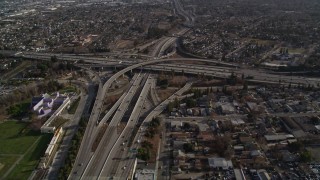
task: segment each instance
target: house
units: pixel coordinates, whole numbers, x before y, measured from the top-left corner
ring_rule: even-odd
[[[225,158],[215,157],[213,158],[208,158],[208,160],[210,168],[221,169],[226,170],[230,168],[233,168],[233,164],[232,164],[231,160],[226,160]]]
[[[250,156],[253,157],[261,156],[262,154],[260,150],[254,150],[250,152]]]
[[[246,179],[242,170],[243,169],[234,169],[234,172],[236,180],[245,180]]]
[[[207,96],[204,95],[204,96],[198,99],[198,103],[200,107],[204,108],[209,107],[211,106]]]
[[[174,121],[174,120],[170,122],[170,126],[172,131],[181,131],[182,126],[182,122],[180,121]]]
[[[233,105],[230,103],[221,103],[220,107],[222,114],[231,114],[235,113],[235,109]]]
[[[200,108],[200,112],[201,116],[207,116],[206,109],[204,108]]]
[[[176,149],[183,149],[183,146],[186,142],[185,141],[175,140],[173,142],[173,148]]]
[[[261,169],[257,171],[258,176],[260,180],[271,180],[270,176],[269,175],[266,170],[262,169]]]
[[[264,135],[264,136],[268,143],[273,143],[271,142],[275,143],[273,142],[278,142],[290,139],[294,139],[294,136],[290,134],[277,134],[275,135]]]
[[[192,116],[193,114],[193,113],[192,109],[187,109],[187,115]]]
[[[209,125],[208,125],[205,123],[200,123],[196,124],[198,125],[200,132],[204,132],[210,129]]]
[[[296,162],[294,161],[298,160],[298,156],[292,153],[291,153],[287,150],[281,150],[280,152],[282,157],[282,161],[285,162]]]
[[[237,126],[244,124],[246,123],[241,119],[232,119],[231,122],[232,125]]]

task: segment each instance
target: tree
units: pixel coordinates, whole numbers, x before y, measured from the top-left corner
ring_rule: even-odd
[[[193,152],[193,145],[190,143],[185,143],[184,145],[183,143],[183,148],[186,153]]]
[[[195,107],[197,103],[195,102],[197,101],[192,98],[188,98],[184,101],[186,101],[186,104],[187,108],[191,108]]]
[[[289,147],[290,151],[297,152],[301,151],[304,147],[304,144],[300,141],[295,141],[297,142],[293,142],[288,144],[288,149]]]
[[[175,97],[174,102],[173,104],[175,108],[178,108],[180,105],[180,101],[176,98]]]
[[[139,159],[146,161],[150,159],[150,154],[148,149],[143,148],[139,148],[138,150],[137,157]]]
[[[311,121],[314,125],[318,125],[320,123],[320,119],[317,117],[315,116],[310,119]]]
[[[235,85],[237,82],[237,77],[233,71],[229,77],[228,79],[227,77],[227,83],[233,85]]]
[[[151,127],[158,127],[160,124],[160,119],[157,117],[156,117],[152,119],[149,125]]]
[[[248,89],[248,84],[246,80],[243,85],[243,90],[247,91]]]
[[[252,113],[248,113],[247,116],[248,121],[251,122],[253,121],[254,117]]]
[[[153,146],[153,144],[148,141],[143,141],[141,144],[142,147],[147,149],[151,149]]]
[[[149,138],[153,138],[155,134],[155,129],[153,128],[148,128],[145,134],[146,137]]]
[[[175,75],[175,70],[172,69],[171,71],[172,79]]]
[[[306,150],[301,153],[300,154],[301,161],[306,162],[310,162],[312,160],[312,156],[310,151]]]
[[[169,102],[167,106],[167,108],[168,112],[172,112],[174,105],[173,107],[173,102]]]
[[[50,60],[51,58],[51,62],[53,62],[53,63],[58,61],[57,57],[54,55],[55,56],[51,56]]]
[[[186,130],[190,129],[191,127],[190,123],[186,122],[185,124],[184,122],[183,128]]]

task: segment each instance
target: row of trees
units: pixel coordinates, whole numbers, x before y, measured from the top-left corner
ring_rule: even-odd
[[[150,158],[150,154],[152,147],[153,149],[153,144],[148,141],[143,141],[141,144],[141,148],[139,148],[137,154],[137,158],[141,159],[145,161],[149,160]],[[160,119],[159,117],[155,117],[150,121],[146,130],[145,136],[151,140],[158,131],[158,127],[160,126]]]
[[[27,115],[30,109],[30,103],[28,102],[23,102],[25,103],[21,103],[10,106],[7,110],[7,113],[12,117],[10,118],[20,119],[24,116]]]
[[[303,162],[310,162],[312,160],[312,156],[310,151],[309,151],[305,148],[305,144],[303,142],[299,141],[295,142],[293,142],[288,144],[288,147],[291,152],[299,153],[300,157],[300,160]]]
[[[68,179],[69,174],[70,174],[74,163],[78,152],[79,146],[80,148],[82,138],[84,134],[88,119],[89,118],[86,118],[82,117],[79,124],[79,128],[77,132],[72,139],[71,145],[68,152],[69,152],[64,164],[64,165],[59,171],[58,179],[60,180],[64,180]]]

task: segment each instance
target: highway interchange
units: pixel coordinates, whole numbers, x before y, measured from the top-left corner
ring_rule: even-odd
[[[116,66],[120,66],[124,68],[113,75],[104,83],[97,77],[99,87],[83,138],[72,170],[68,179],[72,180],[85,179],[131,179],[133,174],[132,169],[135,159],[135,154],[131,151],[139,147],[139,143],[143,138],[144,131],[148,122],[153,118],[161,114],[166,107],[168,103],[181,95],[191,87],[192,83],[188,83],[178,91],[165,100],[161,102],[154,92],[156,80],[152,75],[141,72],[134,75],[130,84],[130,88],[126,91],[103,117],[101,117],[104,101],[111,86],[119,77],[130,71],[137,69],[159,72],[163,71],[170,72],[210,76],[216,78],[228,78],[231,74],[254,78],[247,80],[268,83],[316,85],[320,84],[320,79],[297,76],[285,76],[272,73],[268,71],[236,64],[222,62],[218,60],[193,58],[173,58],[164,56],[167,50],[175,44],[177,37],[181,36],[190,30],[194,22],[195,18],[190,14],[184,10],[178,0],[174,0],[175,12],[185,18],[185,27],[171,37],[166,37],[162,38],[155,43],[147,44],[155,47],[150,56],[143,56],[143,59],[115,59],[74,55],[47,53],[39,53],[25,52],[17,54],[16,57],[20,57],[39,60],[51,60],[51,57],[55,56],[60,60],[73,62],[76,65],[87,68],[91,66],[113,68]],[[147,97],[151,93],[151,98],[156,105],[147,115],[146,118],[139,122]],[[91,149],[103,125],[108,125],[95,151]],[[123,130],[119,130],[118,126],[121,122],[126,124]],[[132,112],[126,112],[130,105],[134,106]],[[131,113],[128,119],[124,118],[125,113]],[[139,98],[134,102],[135,97]],[[142,124],[138,128],[137,124]],[[125,54],[128,55],[137,55],[135,54]]]
[[[272,74],[264,70],[243,68],[235,64],[225,63],[216,60],[189,58],[171,58],[163,59],[158,57],[146,60],[117,60],[102,58],[74,56],[72,55],[56,55],[59,59],[67,61],[78,62],[81,60],[88,63],[93,63],[109,67],[113,67],[120,64],[126,68],[119,71],[109,78],[105,84],[99,83],[99,87],[93,108],[77,157],[70,175],[68,179],[111,179],[130,179],[132,172],[131,170],[136,156],[128,150],[135,149],[140,145],[136,142],[143,138],[143,127],[145,123],[143,123],[135,136],[131,147],[123,146],[123,142],[127,143],[132,135],[132,127],[134,127],[139,116],[140,110],[135,107],[125,128],[122,132],[117,132],[117,127],[138,88],[142,88],[142,78],[146,75],[140,74],[133,77],[133,82],[129,91],[119,99],[111,109],[106,113],[105,118],[100,117],[104,99],[111,85],[121,76],[126,73],[135,69],[140,69],[156,71],[173,71],[177,73],[201,74],[218,78],[227,78],[233,73],[239,76],[243,75],[255,77],[252,80],[269,83],[279,83],[308,84],[317,85],[320,81],[319,79],[308,78],[296,76],[281,76],[276,74]],[[112,116],[113,112],[116,112],[108,124],[107,130],[101,140],[96,151],[92,152],[92,147],[101,126]],[[164,110],[167,103],[173,99],[169,98],[156,107],[147,117],[143,122],[147,122]],[[45,56],[49,61],[52,54],[23,53],[23,57],[37,59],[44,59]],[[173,42],[171,38],[167,38],[168,43],[163,43],[154,51],[156,56],[162,56],[163,46],[167,46]],[[191,66],[186,64],[173,64],[173,62],[180,62],[184,63],[191,62],[197,62]],[[146,88],[150,89],[152,82],[148,82]],[[143,92],[148,91],[143,88]],[[144,97],[142,93],[140,99]],[[142,100],[137,100],[138,104]],[[100,118],[103,121],[99,122]]]

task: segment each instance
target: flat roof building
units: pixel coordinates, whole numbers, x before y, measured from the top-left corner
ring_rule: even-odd
[[[155,178],[155,171],[150,169],[138,169],[137,171],[136,169],[135,178],[135,179],[140,180],[154,180]]]
[[[231,161],[229,160],[224,159],[226,158],[220,158],[216,157],[214,158],[208,158],[209,166],[212,168],[221,168],[225,170],[233,167],[233,165]]]

